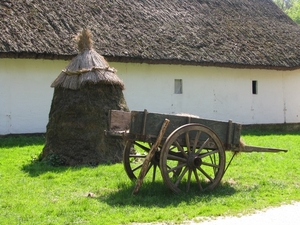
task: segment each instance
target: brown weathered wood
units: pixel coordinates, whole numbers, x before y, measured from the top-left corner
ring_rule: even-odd
[[[146,124],[148,111],[145,109],[144,110],[144,118],[143,125],[142,134],[144,137],[145,134]]]
[[[132,113],[128,112],[117,110],[111,110],[110,113],[110,122],[109,120],[110,126],[109,125],[111,133],[112,132],[121,131],[125,131],[129,129],[130,128],[131,114]]]
[[[266,147],[252,146],[244,145],[246,146],[244,146],[239,150],[242,152],[286,152],[289,150],[282,149],[270,148]]]
[[[226,144],[227,146],[225,147],[230,148],[232,141],[232,120],[229,120],[228,123],[228,127],[227,140]]]
[[[166,119],[165,120],[157,137],[156,141],[152,146],[149,152],[144,161],[138,178],[134,189],[133,192],[133,194],[137,194],[143,182],[143,180],[145,176],[150,162],[155,153],[155,152],[161,141],[168,125],[170,121],[171,120]]]
[[[135,135],[141,135],[141,131],[145,126],[145,137],[156,137],[160,129],[160,125],[162,120],[166,118],[171,121],[164,135],[164,138],[167,138],[173,131],[179,127],[188,123],[197,123],[208,127],[212,129],[218,136],[222,142],[222,143],[226,144],[231,147],[238,146],[241,134],[241,125],[237,123],[232,123],[232,128],[229,130],[233,133],[229,135],[231,140],[228,140],[228,122],[223,121],[211,120],[200,118],[192,117],[184,115],[174,115],[170,114],[150,113],[150,111],[147,115],[146,125],[143,127],[144,121],[144,111],[131,111],[132,118],[130,128],[130,134]]]

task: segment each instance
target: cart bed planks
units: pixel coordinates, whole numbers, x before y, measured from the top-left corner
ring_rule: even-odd
[[[228,122],[204,119],[193,116],[181,115],[175,115],[155,113],[148,113],[147,110],[141,111],[135,111],[127,112],[116,110],[110,110],[110,134],[120,135],[127,132],[126,137],[128,139],[134,139],[142,141],[153,142],[155,141],[162,125],[165,119],[171,120],[164,135],[163,139],[166,139],[174,130],[183,125],[193,123],[202,124],[200,125],[206,126],[215,131],[215,132],[224,144],[225,148],[231,150],[238,149],[240,142],[241,128],[242,128],[241,124],[233,123],[230,119]]]

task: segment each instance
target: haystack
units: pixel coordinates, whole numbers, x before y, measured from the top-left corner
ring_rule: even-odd
[[[110,109],[129,111],[123,94],[124,84],[118,77],[115,69],[110,67],[106,60],[93,49],[93,44],[90,30],[84,29],[77,37],[78,47],[80,52],[59,75],[50,86],[55,88],[49,115],[49,121],[47,126],[46,141],[44,148],[41,154],[41,159],[50,161],[52,164],[65,165],[96,165],[100,163],[113,163],[122,161],[122,153],[124,146],[123,140],[109,138],[104,135],[104,130],[108,129],[108,113]]]

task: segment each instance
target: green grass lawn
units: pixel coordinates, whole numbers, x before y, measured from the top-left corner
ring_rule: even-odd
[[[192,189],[189,193],[173,194],[164,185],[161,179],[152,184],[146,177],[138,195],[133,196],[132,192],[135,184],[130,181],[126,175],[122,164],[108,165],[100,165],[96,167],[52,167],[36,160],[44,145],[44,138],[35,136],[28,137],[24,136],[0,138],[0,224],[119,224],[129,224],[135,222],[165,222],[172,224],[195,218],[216,216],[223,215],[235,215],[248,213],[271,206],[275,206],[300,200],[300,134],[274,133],[276,134],[251,132],[243,132],[243,140],[249,145],[253,145],[288,149],[289,153],[242,153],[236,156],[225,175],[220,185],[213,191],[209,193],[201,193]],[[227,162],[232,153],[227,152]]]

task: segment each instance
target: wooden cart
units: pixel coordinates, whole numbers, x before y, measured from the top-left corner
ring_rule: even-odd
[[[211,190],[218,185],[236,153],[241,152],[286,152],[287,150],[281,149],[257,147],[244,145],[240,140],[242,125],[229,120],[228,122],[204,119],[188,115],[176,115],[153,113],[148,113],[147,110],[126,112],[115,110],[111,110],[109,116],[109,131],[105,131],[106,135],[111,137],[124,138],[126,142],[123,159],[124,167],[129,178],[133,180],[140,179],[138,186],[140,186],[143,178],[146,174],[152,175],[153,182],[160,170],[164,182],[173,192],[189,191],[191,185],[197,185],[200,191]],[[225,152],[229,150],[233,152],[233,156],[226,165]],[[138,192],[139,187],[136,187],[134,194]]]

